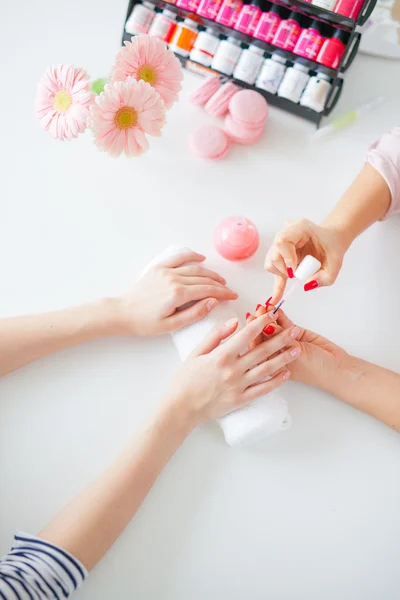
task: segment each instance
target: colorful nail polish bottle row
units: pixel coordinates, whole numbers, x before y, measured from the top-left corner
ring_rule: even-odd
[[[241,53],[241,42],[232,36],[221,42],[219,33],[211,28],[200,28],[196,22],[188,18],[183,20],[170,10],[156,11],[153,3],[145,2],[141,4],[136,4],[126,24],[126,32],[133,34],[146,33],[157,37],[168,43],[173,51],[182,56],[187,57],[206,66],[210,66],[227,75],[231,75]],[[294,11],[290,12],[280,7],[273,7],[269,13],[264,13],[268,19],[260,19],[254,33],[254,37],[277,47],[294,53],[304,58],[315,61],[329,68],[335,69],[339,67],[345,48],[346,32],[339,29],[334,30],[316,20],[307,19]],[[256,46],[251,46],[253,54],[261,55],[263,51]],[[256,60],[252,56],[250,60]]]

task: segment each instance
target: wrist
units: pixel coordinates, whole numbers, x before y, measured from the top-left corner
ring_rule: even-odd
[[[344,255],[346,253],[355,239],[358,235],[358,233],[355,229],[353,224],[342,218],[337,218],[335,214],[330,215],[322,222],[321,226],[335,236],[337,243]]]
[[[129,308],[123,297],[108,297],[100,300],[99,302],[103,325],[107,336],[113,337],[111,336],[136,335],[133,325],[132,327],[133,320],[131,315],[129,316]]]
[[[184,438],[188,437],[193,430],[197,427],[200,421],[195,411],[191,408],[189,399],[185,393],[179,394],[170,392],[165,396],[158,410],[157,417],[166,423],[169,428],[175,432],[175,434]]]

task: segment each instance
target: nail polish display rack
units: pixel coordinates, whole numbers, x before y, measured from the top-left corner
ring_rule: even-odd
[[[345,31],[348,35],[345,51],[338,69],[330,69],[314,61],[308,61],[310,68],[310,74],[314,75],[322,69],[332,80],[332,86],[326,101],[325,108],[321,113],[271,93],[225,75],[183,56],[176,54],[183,66],[187,69],[202,75],[214,74],[233,81],[241,87],[254,89],[263,95],[269,104],[280,108],[314,123],[318,126],[323,118],[330,114],[339,99],[344,81],[342,76],[352,63],[357,53],[362,33],[357,29],[366,22],[375,6],[377,0],[366,0],[356,20],[341,15],[299,0],[274,0],[274,3],[293,10],[311,19],[316,19],[335,28]],[[162,0],[150,0],[158,9],[162,10],[166,8],[176,13],[178,17],[185,18],[189,17],[196,21],[200,27],[211,27],[223,37],[233,36],[239,40],[243,49],[252,44],[264,49],[266,54],[270,55],[279,48],[250,36],[181,8]],[[300,56],[285,50],[288,65],[293,64]],[[135,4],[139,4],[142,0],[129,0],[125,24],[129,17]],[[131,40],[133,36],[125,31],[125,25],[122,42]]]

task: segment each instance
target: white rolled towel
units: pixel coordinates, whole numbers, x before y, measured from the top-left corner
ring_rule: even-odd
[[[218,422],[223,432],[227,444],[232,447],[244,446],[264,439],[275,433],[289,428],[291,424],[291,418],[288,412],[287,404],[278,391],[274,391],[257,399],[245,407],[238,409],[219,419]],[[217,307],[199,321],[170,334],[183,362],[193,350],[204,338],[214,326],[223,323],[232,318],[237,316],[229,302],[220,302]],[[153,266],[172,256],[184,251],[190,250],[188,247],[173,245],[155,257],[151,263],[144,270],[143,275]]]

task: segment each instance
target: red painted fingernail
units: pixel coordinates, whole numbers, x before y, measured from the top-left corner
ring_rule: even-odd
[[[289,278],[293,278],[294,277],[294,273],[292,268],[290,267],[287,268],[287,273]]]
[[[312,280],[304,285],[304,291],[309,291],[314,289],[318,287],[318,283],[316,280]]]
[[[268,307],[270,303],[271,299],[272,301],[272,296],[266,301],[265,306],[267,310],[268,308]]]
[[[259,303],[256,307],[256,311],[263,306],[260,304]]]
[[[246,320],[247,320],[251,315],[248,311],[245,316]]]
[[[269,325],[263,329],[263,332],[268,335],[272,335],[275,331],[275,327],[271,324]]]

